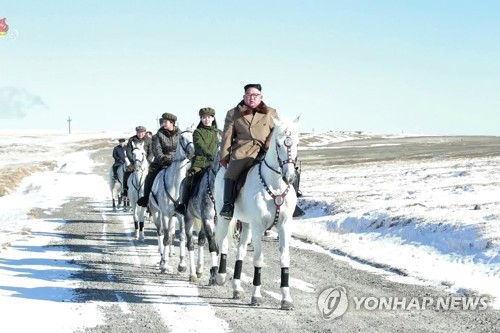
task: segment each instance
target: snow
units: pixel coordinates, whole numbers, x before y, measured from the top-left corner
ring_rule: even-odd
[[[314,170],[303,170],[300,187],[306,196],[300,200],[307,215],[293,222],[295,238],[291,245],[323,252],[350,263],[353,267],[369,270],[398,282],[440,285],[452,292],[475,292],[492,296],[492,306],[500,307],[500,157],[447,159],[435,159],[318,167]],[[42,206],[47,213],[75,197],[87,196],[98,202],[109,201],[109,188],[102,178],[89,172],[96,165],[90,158],[90,148],[78,149],[80,143],[97,138],[103,138],[115,143],[117,138],[129,136],[123,133],[26,133],[1,131],[0,136],[0,170],[10,165],[56,160],[58,166],[52,171],[35,173],[25,178],[16,191],[0,198],[0,311],[4,327],[15,327],[21,331],[36,329],[67,332],[101,324],[104,320],[98,310],[102,302],[72,302],[78,282],[69,276],[81,267],[70,263],[64,249],[51,247],[49,252],[44,245],[61,237],[56,229],[66,221],[59,217],[37,220],[29,217],[31,208]],[[224,331],[228,326],[216,319],[210,305],[197,298],[198,292],[195,285],[176,281],[175,285],[187,299],[174,302],[164,299],[155,301],[159,313],[181,310],[189,302],[203,304],[204,317],[198,315],[191,320],[202,320],[202,327],[212,327],[214,331]],[[369,134],[329,132],[323,135],[304,134],[300,139],[307,143],[301,150],[328,147],[329,143],[369,138]],[[291,287],[314,291],[315,286],[291,277]],[[46,312],[59,314],[57,323],[48,322]],[[145,294],[160,295],[154,285]],[[169,325],[173,330],[181,326],[170,318]],[[130,227],[130,223],[124,216],[124,226]],[[18,320],[28,313],[30,320]],[[121,307],[127,305],[116,295]],[[322,138],[320,144],[313,138]],[[111,164],[111,159],[101,163]],[[144,254],[134,253],[137,258]]]

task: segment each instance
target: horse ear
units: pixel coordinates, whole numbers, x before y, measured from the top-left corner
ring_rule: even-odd
[[[273,117],[271,117],[273,121],[273,123],[275,126],[279,126],[281,125],[281,121],[277,118]]]
[[[295,118],[293,122],[296,124],[298,124],[301,116],[300,114],[297,118]]]

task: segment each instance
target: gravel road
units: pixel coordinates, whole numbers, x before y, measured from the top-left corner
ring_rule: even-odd
[[[223,328],[236,332],[408,332],[497,332],[500,325],[500,312],[489,308],[485,310],[437,310],[432,307],[408,310],[380,310],[356,309],[353,297],[373,297],[377,299],[389,296],[409,299],[416,298],[421,300],[425,297],[435,299],[453,296],[445,292],[442,288],[391,282],[385,276],[392,273],[377,269],[368,270],[355,268],[347,261],[340,259],[325,249],[313,250],[314,245],[295,240],[291,252],[290,283],[295,309],[290,311],[280,311],[280,297],[279,282],[280,276],[278,243],[273,237],[265,238],[263,249],[265,256],[265,266],[262,270],[262,287],[264,302],[260,307],[249,306],[253,271],[250,250],[244,263],[242,279],[248,295],[244,300],[232,300],[231,280],[224,286],[208,286],[208,273],[195,283],[188,283],[188,273],[170,274],[160,274],[157,267],[159,256],[156,250],[156,233],[151,223],[146,223],[146,239],[144,243],[134,241],[131,237],[132,217],[124,213],[113,213],[110,209],[110,202],[93,202],[87,198],[78,198],[62,206],[60,210],[45,217],[60,216],[68,221],[63,227],[64,240],[50,246],[65,246],[69,249],[68,259],[81,266],[82,270],[75,274],[74,278],[80,280],[76,302],[103,301],[102,312],[106,323],[94,328],[88,328],[84,332],[161,332],[214,331]],[[349,298],[349,306],[344,314],[337,319],[324,320],[318,308],[318,299],[323,290],[335,287],[344,287]],[[220,324],[216,329],[198,318],[201,312],[212,314]],[[108,160],[109,147],[95,151],[93,158],[101,162]],[[94,171],[106,178],[107,168],[104,163]],[[234,250],[228,257],[228,268],[234,267]],[[37,217],[44,218],[44,212],[40,210]],[[314,159],[311,154],[308,160],[311,164]],[[207,252],[205,262],[210,263]]]

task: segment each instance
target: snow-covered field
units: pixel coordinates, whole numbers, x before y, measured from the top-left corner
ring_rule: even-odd
[[[431,141],[428,137],[418,137],[406,142],[404,136],[392,136],[330,132],[321,134],[305,134],[301,136],[301,158],[303,162],[301,189],[305,196],[299,201],[307,213],[305,217],[294,221],[295,236],[312,242],[355,265],[369,263],[363,267],[379,267],[376,271],[386,274],[388,278],[415,283],[442,285],[452,291],[465,292],[473,291],[491,296],[498,308],[500,297],[500,171],[500,137],[494,154],[495,139],[490,154],[486,150],[476,154],[432,152],[433,146],[418,154],[419,158],[398,158],[398,146],[402,157],[408,155],[407,143]],[[25,178],[15,191],[0,198],[0,314],[11,304],[18,288],[27,288],[44,280],[42,269],[37,277],[34,269],[30,277],[21,276],[8,264],[16,260],[34,259],[35,253],[26,259],[27,251],[16,251],[13,245],[50,242],[44,235],[47,228],[55,228],[61,223],[30,219],[29,212],[34,207],[53,209],[74,197],[86,196],[100,200],[109,200],[107,184],[99,177],[86,174],[94,165],[89,156],[95,142],[106,139],[112,148],[118,137],[128,137],[123,133],[22,133],[10,133],[3,131],[0,135],[0,171],[14,165],[23,165],[55,160],[57,167],[52,171],[37,173]],[[25,229],[40,230],[40,237],[26,237]],[[61,276],[57,286],[65,285],[70,291],[74,286]],[[100,162],[107,167],[112,163],[111,158]],[[39,306],[38,301],[33,300],[33,307]],[[453,152],[453,142],[447,147]],[[52,311],[63,311],[55,307]]]

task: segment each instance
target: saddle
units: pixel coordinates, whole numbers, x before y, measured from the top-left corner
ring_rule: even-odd
[[[209,168],[205,168],[203,171],[195,173],[193,176],[193,177],[191,185],[191,197],[195,197],[197,196],[201,185],[201,181],[203,177],[203,175],[207,172],[209,172]]]
[[[236,182],[235,187],[236,196],[237,198],[241,190],[244,186],[247,178],[247,175],[250,169],[255,165],[260,163],[264,159],[265,155],[265,153],[261,150],[250,167],[249,167],[241,173]]]

